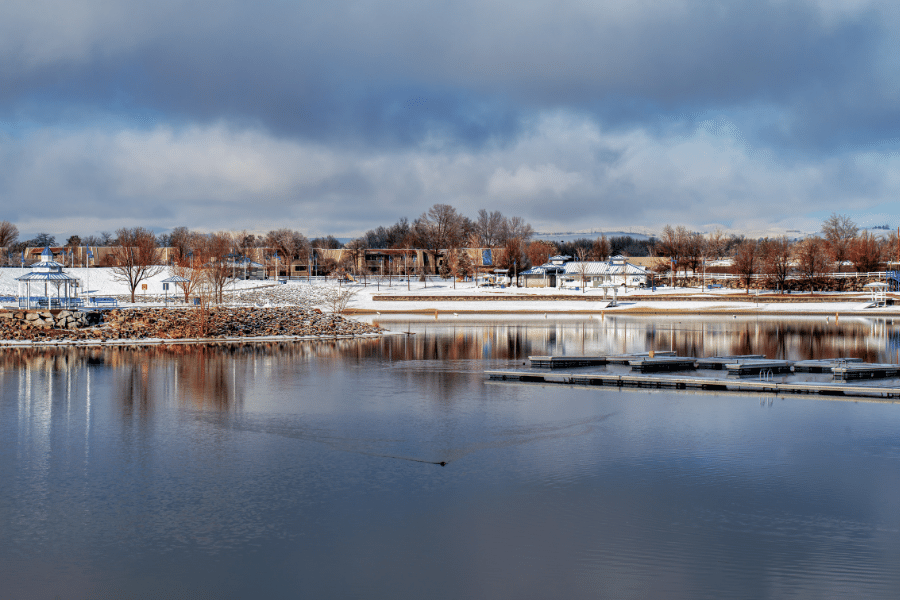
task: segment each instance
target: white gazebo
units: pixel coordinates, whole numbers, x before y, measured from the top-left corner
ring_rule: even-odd
[[[48,246],[41,252],[41,262],[32,265],[30,273],[16,278],[19,283],[20,306],[29,309],[33,307],[44,308],[69,306],[75,298],[70,298],[70,288],[77,288],[78,280],[62,272],[63,265],[53,260],[53,254]],[[43,285],[43,295],[32,297],[31,284]],[[50,293],[50,284],[56,289],[56,299]],[[61,298],[60,291],[61,287],[65,287],[65,296]],[[23,298],[22,287],[24,282],[25,293]]]

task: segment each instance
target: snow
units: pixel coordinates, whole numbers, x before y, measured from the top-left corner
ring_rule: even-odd
[[[339,285],[333,281],[292,280],[282,284],[273,281],[243,280],[227,283],[226,302],[233,305],[321,307],[326,310],[332,308],[328,296],[337,291],[352,290],[355,294],[346,307],[355,311],[373,313],[403,313],[429,311],[449,313],[555,313],[604,311],[640,314],[651,312],[756,313],[773,314],[833,314],[837,312],[860,311],[870,314],[900,314],[900,307],[868,308],[868,295],[856,293],[838,293],[818,294],[822,301],[766,303],[763,296],[757,304],[752,293],[749,302],[737,302],[725,299],[714,301],[715,296],[735,295],[738,290],[658,287],[656,291],[629,288],[626,293],[619,289],[617,308],[607,308],[610,298],[604,300],[602,290],[589,288],[585,290],[548,288],[476,287],[470,282],[454,284],[447,280],[411,281],[408,290],[406,279],[377,284],[370,278],[369,284],[354,283]],[[81,280],[81,291],[90,295],[119,297],[121,306],[131,305],[121,299],[130,295],[127,284],[116,279],[109,268],[66,268],[65,272]],[[162,280],[173,275],[168,268],[146,281],[148,297],[144,298],[139,285],[137,296],[139,306],[162,305],[163,295]],[[0,295],[18,295],[19,285],[15,278],[29,271],[18,268],[2,268],[0,272]],[[538,298],[545,296],[569,296],[572,300],[451,300],[451,296],[527,296]],[[420,300],[380,301],[373,298],[378,296],[449,297],[445,301],[426,297]],[[667,301],[658,299],[667,295],[704,297],[708,299]],[[171,285],[169,299],[181,295]]]

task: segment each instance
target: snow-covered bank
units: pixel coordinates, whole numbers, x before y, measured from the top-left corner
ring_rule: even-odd
[[[285,283],[254,280],[229,282],[226,287],[225,304],[232,306],[251,306],[320,308],[326,311],[333,310],[335,293],[350,293],[346,306],[348,312],[360,314],[413,313],[425,312],[510,314],[525,313],[559,313],[624,312],[632,314],[677,313],[732,314],[760,313],[771,314],[900,314],[900,306],[868,308],[871,303],[863,293],[822,293],[810,298],[783,296],[769,300],[765,295],[743,296],[733,290],[659,287],[656,291],[636,289],[618,290],[618,306],[610,307],[611,292],[605,300],[601,289],[516,288],[476,287],[470,282],[453,284],[450,280],[408,281],[395,279],[390,282],[369,281],[368,286],[358,282],[339,284],[333,281],[292,280]],[[94,295],[119,297],[121,306],[132,305],[123,301],[129,294],[128,286],[115,278],[111,270],[102,268],[84,269],[74,268],[65,271],[82,280],[82,291]],[[138,291],[136,306],[157,306],[163,304],[162,280],[172,275],[167,269],[146,281],[147,292]],[[0,295],[16,295],[19,287],[14,278],[26,272],[20,269],[0,269]],[[181,296],[170,289],[169,300]]]

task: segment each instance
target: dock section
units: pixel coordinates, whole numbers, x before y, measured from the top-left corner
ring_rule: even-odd
[[[801,373],[832,373],[833,368],[848,363],[862,363],[862,359],[856,358],[837,358],[833,359],[807,360],[794,362],[794,372]]]
[[[637,353],[635,354],[629,354],[609,356],[560,356],[538,355],[528,357],[532,368],[551,368],[549,369],[607,365],[605,364],[628,364],[632,361],[650,357],[650,353]],[[676,352],[668,351],[654,353],[654,357],[674,357]]]
[[[701,369],[724,370],[726,369],[726,365],[734,363],[739,360],[754,359],[763,359],[767,358],[763,355],[754,354],[756,355],[742,355],[720,356],[703,358],[697,359],[697,368]]]
[[[876,379],[895,378],[900,376],[900,366],[896,365],[886,364],[853,363],[845,365],[836,366],[831,369],[835,380],[845,381],[863,379]]]
[[[652,358],[641,358],[628,361],[632,371],[636,371],[644,373],[649,372],[694,370],[696,367],[696,359],[692,357],[662,356],[656,356]]]
[[[729,376],[738,377],[765,375],[771,375],[791,372],[792,362],[784,360],[748,359],[744,359],[724,364]]]

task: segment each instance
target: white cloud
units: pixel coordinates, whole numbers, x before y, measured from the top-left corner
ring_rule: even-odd
[[[761,231],[774,227],[805,229],[813,225],[821,212],[887,214],[900,190],[900,156],[869,150],[821,160],[785,164],[774,161],[770,153],[749,147],[735,126],[701,127],[689,135],[666,136],[638,128],[618,133],[605,132],[590,120],[570,113],[553,113],[539,119],[512,144],[449,151],[381,150],[335,147],[274,137],[260,130],[235,128],[225,124],[177,129],[163,125],[151,130],[40,130],[20,138],[0,137],[0,196],[21,230],[85,234],[137,224],[165,228],[182,225],[200,229],[268,229],[290,225],[310,233],[353,234],[403,217],[415,218],[435,202],[448,203],[472,217],[480,207],[522,216],[540,228],[659,226],[668,222],[702,228],[717,222]]]

